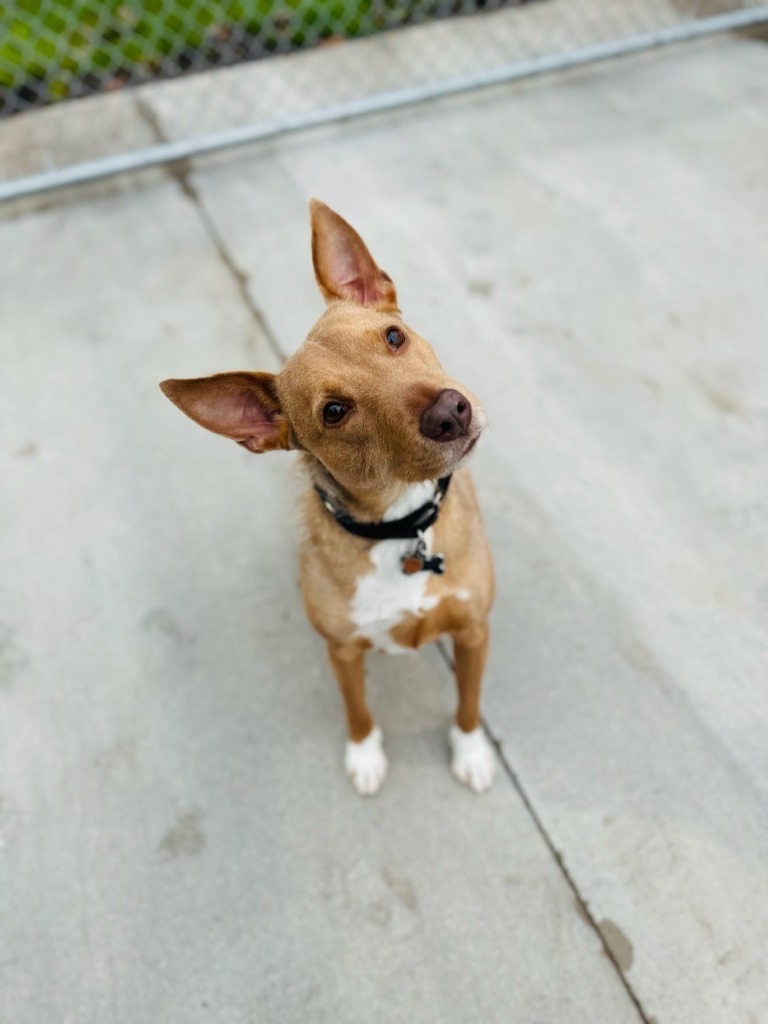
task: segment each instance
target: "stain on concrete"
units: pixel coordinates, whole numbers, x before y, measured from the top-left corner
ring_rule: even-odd
[[[604,919],[598,924],[598,928],[607,948],[621,971],[625,973],[631,969],[634,958],[633,945],[617,924],[609,919]]]
[[[154,632],[159,633],[171,639],[177,643],[186,643],[186,635],[178,623],[165,608],[159,607],[150,610],[141,618],[141,627],[148,632]]]
[[[29,658],[16,639],[16,629],[0,621],[0,688],[9,686],[13,684],[17,676],[29,663]]]
[[[726,415],[742,415],[742,410],[737,401],[714,386],[698,377],[693,377],[694,382],[708,402],[717,410]]]
[[[167,859],[194,856],[200,853],[205,846],[207,841],[200,825],[202,815],[198,808],[194,807],[185,813],[179,816],[175,823],[167,830],[158,847],[158,851]]]
[[[643,674],[660,675],[660,667],[654,654],[634,633],[628,631],[619,639],[618,650],[628,663]]]
[[[136,769],[136,741],[131,738],[120,738],[100,750],[94,755],[93,762],[94,767],[110,781],[118,777],[131,774]]]
[[[468,291],[472,294],[478,295],[484,297],[489,297],[493,294],[495,287],[493,282],[482,280],[476,280],[468,282]]]
[[[418,906],[418,900],[414,889],[410,881],[404,876],[400,874],[390,867],[385,865],[382,872],[382,876],[385,883],[395,896],[406,909],[415,912]]]
[[[380,928],[384,928],[390,923],[392,916],[392,907],[383,901],[375,901],[368,904],[366,908],[366,916],[369,922]]]
[[[14,452],[14,457],[18,459],[31,459],[36,457],[38,453],[38,446],[33,441],[24,445]]]
[[[323,995],[323,988],[317,981],[307,983],[307,986],[301,996],[303,1004],[307,1006],[317,1001]]]
[[[413,885],[400,869],[387,864],[375,864],[364,858],[354,860],[350,863],[342,863],[328,857],[321,864],[322,873],[318,887],[320,895],[328,904],[330,913],[337,914],[345,921],[363,922],[396,938],[404,938],[412,934],[419,925],[418,898]]]

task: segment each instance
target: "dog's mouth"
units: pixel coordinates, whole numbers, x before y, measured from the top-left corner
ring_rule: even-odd
[[[475,448],[481,436],[481,432],[479,430],[476,435],[469,441],[460,457],[461,460],[468,458]]]
[[[479,429],[473,430],[470,438],[461,438],[461,444],[455,442],[449,446],[452,450],[447,460],[446,472],[453,472],[465,465],[472,455],[475,449],[483,431],[482,426]]]

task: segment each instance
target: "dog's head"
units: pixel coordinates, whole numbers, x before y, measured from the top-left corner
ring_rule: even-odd
[[[378,267],[357,232],[323,202],[311,201],[313,263],[318,284],[329,306],[279,374],[239,371],[190,380],[167,380],[160,385],[167,397],[201,426],[234,440],[255,453],[294,448],[308,452],[349,491],[436,479],[454,470],[472,451],[486,422],[478,401],[445,374],[429,344],[402,321],[392,280]]]

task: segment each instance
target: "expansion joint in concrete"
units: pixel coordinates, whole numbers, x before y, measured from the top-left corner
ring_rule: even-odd
[[[509,778],[534,826],[541,837],[562,876],[572,892],[579,914],[595,933],[602,947],[603,952],[612,965],[621,984],[638,1015],[638,1019],[641,1024],[655,1024],[647,1014],[620,964],[616,954],[616,950],[611,948],[603,931],[591,912],[587,902],[554,842],[504,749],[501,739],[494,733],[487,719],[483,718],[482,724],[488,738],[493,745],[504,770]],[[451,672],[453,672],[453,661],[442,639],[437,645],[439,653]]]
[[[166,172],[178,185],[183,194],[195,208],[220,260],[230,275],[256,329],[263,337],[279,361],[283,363],[288,355],[282,349],[264,314],[255,301],[248,286],[248,274],[238,266],[223,237],[205,205],[192,179],[192,168],[190,160],[185,159],[165,165]],[[158,142],[165,143],[169,141],[153,108],[142,97],[135,99],[136,112],[148,126]]]

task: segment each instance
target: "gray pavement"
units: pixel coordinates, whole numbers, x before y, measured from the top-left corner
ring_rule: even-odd
[[[768,508],[766,328],[768,49],[756,39],[727,39],[285,140],[195,166],[184,183],[161,176],[0,221],[3,258],[0,540],[0,1024],[139,1022],[518,1022],[522,1024],[760,1024],[768,1018],[768,687]],[[240,367],[275,369],[321,310],[309,263],[306,198],[316,194],[349,217],[397,283],[407,319],[433,342],[447,368],[481,396],[492,420],[474,468],[500,575],[486,713],[509,766],[489,795],[477,799],[450,778],[445,737],[452,701],[450,677],[437,653],[372,661],[372,703],[386,734],[393,771],[379,799],[361,801],[342,776],[342,714],[320,642],[304,620],[296,580],[291,456],[253,457],[189,425],[157,391],[158,380]],[[161,124],[173,138],[173,105],[164,104]]]

